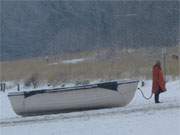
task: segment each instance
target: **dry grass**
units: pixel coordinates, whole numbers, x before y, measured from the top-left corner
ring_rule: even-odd
[[[1,72],[1,80],[25,80],[29,78],[32,74],[37,73],[39,74],[39,80],[46,80],[54,84],[64,82],[81,80],[104,79],[115,79],[134,78],[138,78],[138,79],[142,77],[147,78],[151,78],[151,70],[152,66],[157,59],[161,59],[161,51],[157,49],[150,48],[148,49],[124,50],[114,50],[109,53],[108,49],[106,50],[89,53],[91,52],[83,52],[78,54],[68,55],[61,58],[57,56],[55,60],[52,56],[50,59],[50,62],[48,62],[43,58],[36,58],[32,59],[22,60],[7,62],[0,62]],[[175,77],[179,75],[179,60],[170,57],[174,54],[178,54],[178,47],[173,48],[168,48],[167,63],[167,74]],[[79,58],[82,57],[91,57],[94,59],[76,64],[64,64],[60,61],[63,59]],[[58,62],[58,64],[50,65],[54,62]],[[97,56],[97,52],[99,53]]]

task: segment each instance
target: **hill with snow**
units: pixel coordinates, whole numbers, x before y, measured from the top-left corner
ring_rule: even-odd
[[[0,15],[1,23],[1,40],[0,45],[1,47],[0,60],[18,59],[41,56],[62,54],[68,52],[74,52],[87,51],[102,48],[112,47],[125,48],[139,48],[153,46],[173,46],[178,44],[179,22],[179,1],[111,1],[38,1],[7,1],[3,0],[0,7],[1,17]]]

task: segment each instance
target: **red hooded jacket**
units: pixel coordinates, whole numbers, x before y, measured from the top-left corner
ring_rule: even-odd
[[[156,65],[154,65],[153,68],[153,73],[152,71],[153,77],[152,91],[155,95],[158,91],[162,92],[166,91],[165,85],[165,81],[164,78],[163,73],[160,66]]]

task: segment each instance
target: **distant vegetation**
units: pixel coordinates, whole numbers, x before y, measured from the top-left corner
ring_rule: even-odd
[[[118,50],[130,48],[135,49],[156,46],[175,46],[178,44],[179,32],[179,12],[180,6],[179,1],[103,1],[29,1],[7,1],[1,1],[0,12],[1,27],[0,56],[0,60],[12,60],[36,57],[61,55],[63,56],[67,53],[93,52],[96,50],[100,50],[110,48],[117,48]],[[100,63],[97,63],[99,68],[103,68],[100,66],[108,66],[109,62],[104,61]],[[22,67],[31,72],[32,67],[25,65]],[[43,65],[44,63],[40,61],[39,66],[48,69],[48,66]],[[31,66],[37,67],[33,64],[37,62],[32,60]],[[104,72],[100,72],[96,75],[102,76]],[[60,67],[64,70],[68,69],[65,67]],[[63,75],[58,75],[61,79]],[[114,65],[115,68],[120,66]],[[22,59],[20,63],[24,63]],[[94,67],[85,67],[88,68],[95,68]],[[83,63],[81,66],[84,68]],[[88,69],[89,72],[92,69]]]
[[[0,62],[1,72],[1,80],[6,80],[24,81],[26,85],[33,85],[35,88],[37,83],[38,84],[45,81],[49,84],[54,85],[70,82],[79,82],[89,80],[98,80],[98,79],[102,80],[123,79],[151,79],[151,73],[152,67],[154,63],[158,59],[162,61],[162,48],[143,48],[139,49],[135,49],[121,50],[116,49],[112,50],[110,49],[106,49],[89,53],[90,55],[86,56],[87,60],[74,64],[63,64],[62,61],[67,59],[84,58],[81,53],[68,54],[64,57],[60,56],[49,57],[47,62],[47,59],[43,57],[28,59],[7,62]],[[180,70],[179,50],[180,48],[176,47],[167,47],[166,64],[166,71],[167,75],[174,78],[180,75]]]

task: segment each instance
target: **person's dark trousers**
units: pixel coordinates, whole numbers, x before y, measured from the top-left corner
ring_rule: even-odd
[[[155,103],[160,103],[159,100],[160,91],[159,91],[155,94],[154,98],[155,96]]]

